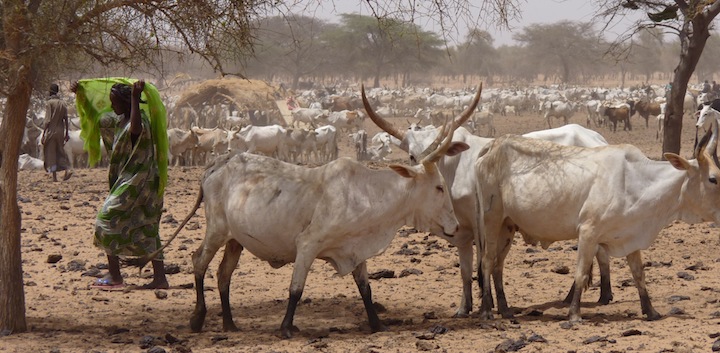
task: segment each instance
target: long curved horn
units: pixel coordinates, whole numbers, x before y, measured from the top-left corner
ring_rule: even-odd
[[[712,161],[717,159],[717,153],[716,153],[718,134],[718,123],[714,119],[711,123],[711,129],[708,130],[698,144],[694,152],[695,157],[699,163],[703,163]]]
[[[398,130],[390,123],[375,113],[371,107],[367,99],[363,84],[361,87],[361,92],[363,104],[365,109],[369,116],[376,125],[386,132],[395,137],[401,141],[404,140],[404,133]]]
[[[712,133],[711,138],[705,150],[706,155],[710,157],[709,159],[714,162],[716,166],[720,166],[718,159],[717,152],[718,138],[718,131],[719,127],[718,126],[719,122],[715,118],[712,122],[712,127],[711,129]]]
[[[458,127],[464,124],[473,114],[480,100],[482,89],[482,82],[481,82],[474,98],[470,106],[457,118],[453,122],[454,125],[452,131],[454,131]]]
[[[472,116],[477,105],[480,99],[482,88],[482,83],[481,83],[471,105],[457,118],[453,120],[450,129],[446,129],[448,122],[446,121],[441,131],[433,143],[426,148],[421,155],[421,159],[423,162],[428,161],[437,161],[446,151],[449,145],[455,130],[467,121]],[[445,138],[449,136],[449,140]]]
[[[420,160],[420,164],[426,165],[426,170],[428,164],[431,164],[437,161],[442,157],[449,146],[453,136],[454,128],[448,129],[448,125],[449,125],[447,120],[443,125],[438,135],[431,145],[422,153]]]

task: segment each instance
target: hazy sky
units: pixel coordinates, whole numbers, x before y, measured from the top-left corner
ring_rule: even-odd
[[[592,21],[596,10],[591,1],[583,0],[517,0],[522,10],[522,18],[517,21],[510,22],[512,30],[501,30],[491,24],[478,24],[479,28],[487,30],[493,37],[495,46],[516,44],[511,37],[527,25],[541,23],[553,23],[564,20],[588,22]],[[364,15],[372,15],[365,2],[360,0],[326,0],[307,8],[307,15],[326,19],[333,22],[338,22],[338,14],[345,13],[358,13]],[[618,33],[627,29],[631,21],[627,20],[614,26],[607,35],[608,39],[614,39]],[[460,23],[460,39],[463,39],[466,25]],[[429,24],[417,23],[429,30],[436,30]],[[426,19],[420,21],[430,21]]]

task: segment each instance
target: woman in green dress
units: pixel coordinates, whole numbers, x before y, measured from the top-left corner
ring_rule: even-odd
[[[108,259],[108,274],[94,282],[93,287],[104,289],[117,289],[125,286],[120,270],[119,256],[143,256],[151,253],[160,247],[159,226],[163,202],[163,194],[160,190],[160,177],[155,145],[149,119],[145,112],[140,109],[141,95],[146,83],[141,80],[129,85],[118,83],[113,85],[109,95],[113,112],[116,113],[115,132],[110,159],[109,174],[110,191],[96,219],[94,244],[106,252]],[[165,273],[162,253],[152,261],[154,272],[153,281],[137,288],[143,289],[164,289],[169,287]]]

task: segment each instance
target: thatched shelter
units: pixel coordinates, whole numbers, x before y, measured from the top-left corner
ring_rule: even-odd
[[[267,84],[266,82],[258,80],[249,80],[233,77],[228,77],[224,78],[207,80],[191,86],[181,93],[179,100],[175,103],[175,109],[189,106],[198,111],[207,105],[228,104],[233,106],[238,110],[243,110],[252,109],[263,110],[276,109],[275,100],[282,98],[280,92],[274,87]]]

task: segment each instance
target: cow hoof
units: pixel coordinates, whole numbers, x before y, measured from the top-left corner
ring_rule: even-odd
[[[481,320],[492,320],[494,319],[494,315],[490,312],[481,312],[479,316]]]
[[[514,318],[514,313],[512,311],[509,311],[501,313],[502,318],[509,319],[510,319]]]
[[[647,321],[655,321],[660,319],[663,317],[659,313],[653,310],[653,312],[647,314]]]
[[[233,323],[228,323],[230,324],[224,324],[223,326],[223,330],[226,332],[238,332],[240,331],[238,327]]]
[[[451,317],[456,318],[468,318],[470,317],[469,313],[465,312],[462,312],[458,311]]]
[[[380,324],[374,327],[371,327],[371,331],[374,333],[379,332],[384,332],[389,330],[388,327],[382,324]]]
[[[603,305],[607,305],[612,301],[613,297],[611,296],[607,297],[603,297],[599,298],[598,303],[598,304]]]
[[[201,332],[204,324],[204,315],[194,315],[191,317],[190,324],[191,330],[194,332]]]
[[[281,338],[285,339],[289,339],[293,337],[293,333],[295,332],[299,332],[299,328],[293,325],[293,326],[288,328],[286,327],[281,328]]]

